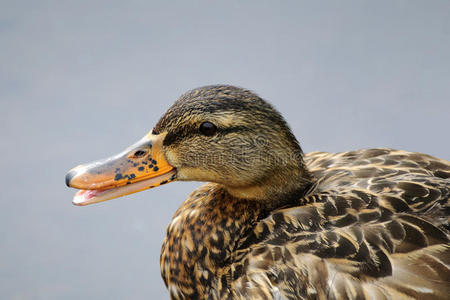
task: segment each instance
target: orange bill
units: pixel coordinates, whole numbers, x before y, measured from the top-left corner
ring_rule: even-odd
[[[80,189],[73,198],[74,205],[84,205],[96,203],[120,197],[164,184],[176,179],[176,170],[166,160],[162,152],[162,142],[165,135],[154,135],[150,133],[136,143],[117,155],[109,158],[78,166],[68,172],[66,176],[66,182],[67,186]]]

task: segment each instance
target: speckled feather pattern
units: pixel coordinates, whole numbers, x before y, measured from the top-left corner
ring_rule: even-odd
[[[161,273],[172,299],[450,299],[449,203],[450,181],[450,162],[423,154],[387,149],[369,149],[342,153],[315,152],[304,155],[305,164],[316,180],[307,195],[288,205],[267,212],[259,202],[233,198],[219,184],[207,184],[194,191],[176,212],[168,228],[161,255]]]

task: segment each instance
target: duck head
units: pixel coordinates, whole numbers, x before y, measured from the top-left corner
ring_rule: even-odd
[[[190,91],[181,96],[168,110],[150,132],[139,141],[113,157],[79,166],[71,170],[66,176],[66,185],[82,190],[75,195],[73,202],[77,205],[84,205],[116,198],[176,180],[213,182],[223,186],[232,196],[263,201],[286,198],[286,196],[301,193],[311,181],[311,176],[304,165],[301,148],[282,116],[268,103],[250,91],[236,87],[223,85],[202,87]]]

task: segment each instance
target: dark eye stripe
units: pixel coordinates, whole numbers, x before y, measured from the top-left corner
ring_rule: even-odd
[[[199,135],[204,135],[199,131],[198,127],[181,127],[173,131],[169,131],[164,140],[162,145],[166,146],[170,145],[174,143],[179,142],[192,136]],[[222,128],[217,128],[217,133],[222,136],[231,133],[240,132],[248,130],[248,128],[244,126],[236,126],[232,127]]]
[[[220,130],[220,133],[225,134],[233,133],[238,132],[240,132],[248,130],[248,128],[244,126],[233,126],[235,127],[231,127],[225,128]]]

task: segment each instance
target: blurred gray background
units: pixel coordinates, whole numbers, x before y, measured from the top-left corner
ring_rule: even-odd
[[[64,187],[65,172],[78,164],[114,154],[146,134],[173,101],[186,90],[207,84],[220,83],[232,84],[252,89],[271,102],[284,114],[305,150],[341,151],[369,147],[390,147],[423,152],[449,159],[450,79],[450,4],[448,0],[418,1],[157,1],[1,1],[0,6],[0,167],[0,299],[167,299],[168,295],[159,274],[159,254],[166,227],[176,209],[198,183],[176,183],[97,205],[77,208],[70,203],[75,190]]]

